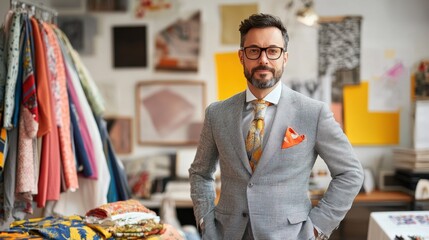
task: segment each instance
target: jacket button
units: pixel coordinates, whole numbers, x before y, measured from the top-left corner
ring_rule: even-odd
[[[249,215],[247,213],[243,212],[242,215],[243,217],[247,217]]]

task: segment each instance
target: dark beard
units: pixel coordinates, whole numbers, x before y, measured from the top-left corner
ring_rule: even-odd
[[[265,89],[270,88],[276,85],[279,81],[283,72],[283,68],[280,73],[276,75],[275,69],[264,66],[260,66],[253,68],[251,71],[251,73],[244,68],[244,74],[248,82],[252,84],[255,87],[259,89]],[[273,76],[273,78],[265,82],[260,81],[257,79],[253,77],[256,70],[268,70],[272,72]]]

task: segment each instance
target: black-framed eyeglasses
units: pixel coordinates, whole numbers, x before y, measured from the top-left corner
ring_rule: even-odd
[[[244,51],[246,57],[251,60],[256,60],[260,58],[262,51],[265,51],[265,53],[268,59],[271,60],[275,60],[279,59],[281,55],[284,51],[284,49],[280,47],[269,47],[265,48],[255,47],[251,46],[253,47],[245,47],[240,49]]]

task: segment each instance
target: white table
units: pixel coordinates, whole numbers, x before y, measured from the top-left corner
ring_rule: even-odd
[[[394,240],[396,236],[401,236],[407,240],[412,239],[408,236],[417,236],[421,237],[425,240],[429,240],[429,211],[397,211],[393,212],[375,212],[371,213],[369,225],[368,230],[368,236],[367,240]]]

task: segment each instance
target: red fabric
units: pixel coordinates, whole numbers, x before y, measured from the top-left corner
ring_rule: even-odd
[[[42,37],[40,33],[39,25],[36,19],[32,18],[31,21],[33,32],[34,48],[36,75],[36,81],[37,89],[36,87],[37,94],[37,98],[39,117],[39,126],[37,136],[40,137],[44,135],[49,132],[50,126],[50,104],[48,88],[47,84],[49,83],[48,80],[46,60],[46,56],[45,55],[46,51],[43,44]]]
[[[56,70],[56,78],[52,78],[51,81],[55,81],[59,89],[59,102],[56,102],[56,107],[59,112],[60,117],[58,125],[59,138],[61,158],[65,181],[67,189],[78,189],[78,183],[77,172],[72,147],[70,129],[71,125],[70,120],[69,104],[66,83],[66,77],[65,68],[60,47],[53,29],[48,24],[44,23],[45,29],[48,34],[49,41],[51,45],[56,60],[55,64]]]
[[[51,72],[47,71],[46,79],[37,79],[43,86],[44,96],[39,101],[45,101],[45,109],[46,116],[49,121],[47,130],[42,139],[41,159],[38,189],[38,195],[35,197],[38,207],[44,207],[47,200],[58,200],[60,195],[60,184],[61,180],[60,169],[60,156],[58,134],[54,113],[54,105],[50,83],[50,79],[53,77]],[[49,56],[45,54],[45,65],[40,67],[42,69],[48,70]],[[40,37],[43,41],[43,34],[47,34],[43,28],[49,26],[41,26],[39,30]],[[38,47],[43,49],[47,53],[47,47],[44,41]],[[40,115],[39,124],[42,117]],[[39,84],[38,86],[38,94],[39,92]],[[35,71],[38,72],[39,68]],[[39,130],[40,132],[40,125]]]

